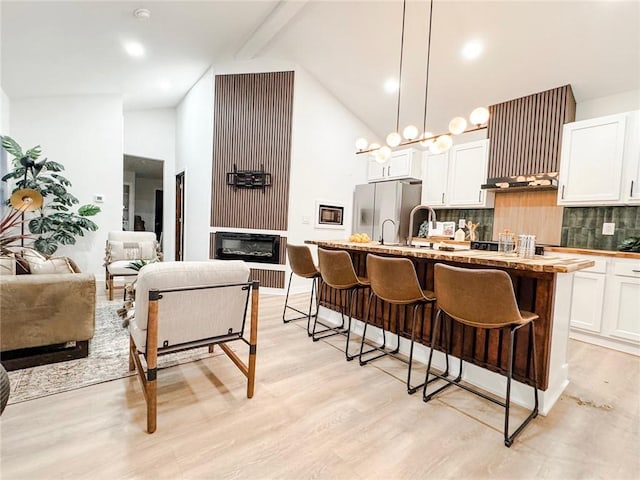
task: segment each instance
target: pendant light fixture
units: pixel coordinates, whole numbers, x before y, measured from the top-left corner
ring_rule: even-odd
[[[403,129],[401,137],[399,124],[401,99],[403,58],[405,33],[406,9],[406,0],[403,0],[402,21],[400,49],[400,57],[398,77],[398,87],[396,121],[395,131],[388,134],[386,138],[386,145],[381,147],[377,142],[369,145],[366,139],[360,138],[356,140],[356,154],[371,153],[374,159],[380,163],[385,163],[391,156],[392,148],[418,144],[429,149],[432,154],[445,152],[451,148],[453,144],[452,135],[458,135],[486,129],[490,111],[484,107],[478,107],[471,112],[468,123],[464,117],[455,117],[449,123],[447,133],[435,134],[427,130],[428,93],[433,16],[433,0],[429,4],[427,48],[423,121],[423,132],[420,136],[418,129],[413,125],[409,125]],[[470,123],[471,127],[467,128]]]

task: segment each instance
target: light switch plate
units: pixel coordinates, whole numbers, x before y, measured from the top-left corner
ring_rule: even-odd
[[[614,235],[615,227],[615,223],[603,223],[602,232],[603,235]]]
[[[94,199],[95,202],[98,203],[103,203],[104,201],[104,196],[101,194],[95,194]]]
[[[302,224],[309,224],[310,222],[310,217],[308,216],[302,216]]]

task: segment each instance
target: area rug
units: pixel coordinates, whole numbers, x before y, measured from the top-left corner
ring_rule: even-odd
[[[128,334],[116,312],[122,303],[104,301],[96,305],[96,321],[94,338],[89,342],[89,357],[9,372],[11,391],[8,403],[12,404],[126,377],[136,374],[128,370],[128,355],[129,339]],[[214,355],[209,353],[207,346],[196,349],[173,353],[158,358],[158,369],[166,368],[187,362],[199,360]]]

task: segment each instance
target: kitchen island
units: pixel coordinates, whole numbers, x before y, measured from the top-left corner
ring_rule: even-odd
[[[529,259],[502,256],[497,252],[473,250],[442,251],[418,247],[381,245],[377,242],[357,243],[339,240],[316,241],[312,240],[306,242],[323,248],[346,250],[351,255],[357,275],[366,275],[366,254],[371,253],[385,256],[406,257],[414,263],[422,288],[433,290],[434,264],[440,263],[469,268],[491,268],[505,270],[512,279],[519,308],[538,314],[539,318],[535,323],[537,355],[537,378],[540,400],[540,412],[546,415],[568,383],[567,346],[569,335],[569,306],[574,272],[594,265],[593,261],[563,256],[539,256]],[[465,360],[464,380],[497,394],[503,393],[507,362],[507,333],[503,331],[487,331],[462,325],[454,322],[449,337],[435,347],[440,351],[448,350],[454,357]],[[375,298],[371,310],[371,323],[382,329],[398,333],[405,338],[411,338],[411,311],[409,307],[391,305]],[[528,343],[528,329],[516,333],[514,379],[523,384],[532,385],[534,378]],[[342,295],[321,282],[319,293],[320,304],[328,309],[323,315],[329,319],[337,318],[330,313],[340,311],[343,304]],[[417,322],[416,341],[424,345],[430,345],[431,323],[431,307],[425,307],[421,321]],[[365,289],[357,293],[354,318],[362,320],[367,310],[370,290]],[[530,389],[516,384],[512,398],[517,403],[529,405]],[[436,366],[444,366],[444,355],[436,356]],[[422,355],[426,355],[427,349],[422,349]]]

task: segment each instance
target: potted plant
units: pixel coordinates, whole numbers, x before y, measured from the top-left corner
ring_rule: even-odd
[[[70,181],[59,172],[65,171],[63,165],[45,158],[40,161],[41,149],[39,145],[24,152],[18,143],[10,137],[5,136],[1,137],[1,146],[14,157],[11,164],[12,170],[1,178],[5,182],[14,180],[14,192],[21,189],[32,189],[38,192],[44,199],[42,206],[34,212],[35,214],[27,223],[29,232],[34,235],[33,248],[45,255],[50,256],[58,249],[59,245],[72,245],[76,243],[76,238],[88,231],[94,231],[98,230],[98,225],[88,218],[100,212],[100,208],[91,204],[81,206],[74,210],[79,201],[69,190],[72,185]]]

